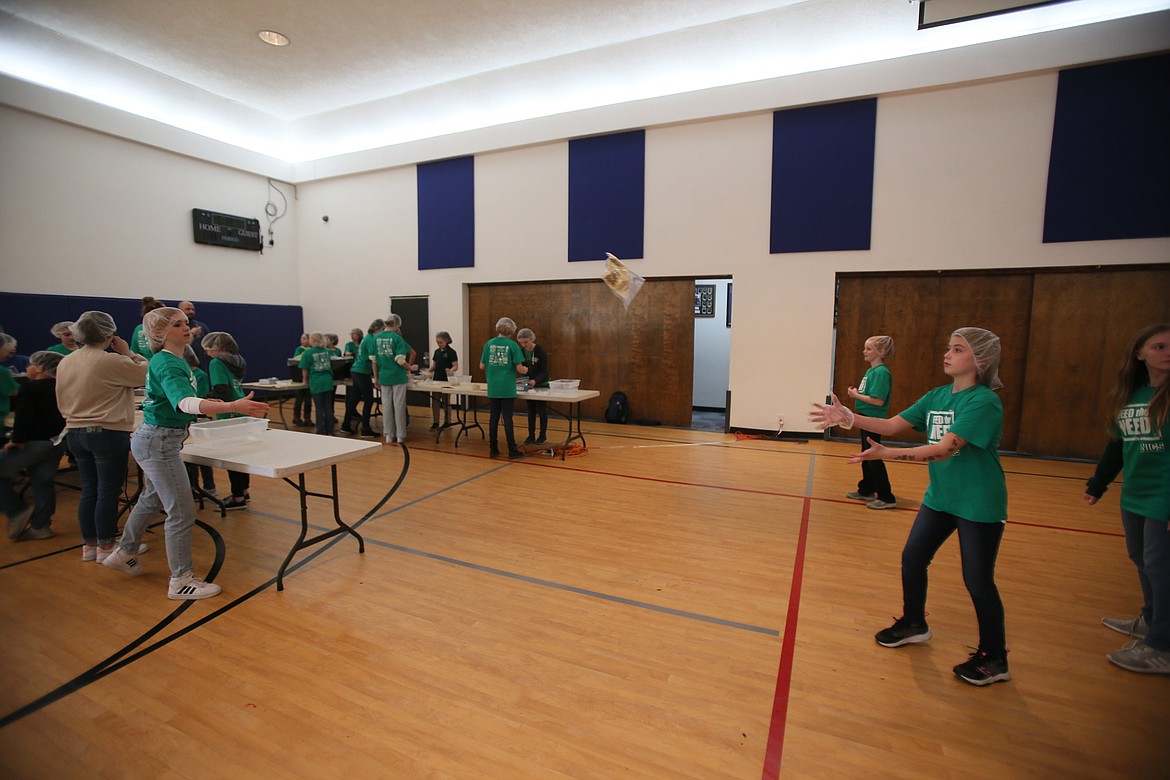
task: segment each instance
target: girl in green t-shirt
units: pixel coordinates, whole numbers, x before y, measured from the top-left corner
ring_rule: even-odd
[[[894,647],[928,641],[932,635],[926,621],[927,568],[940,547],[953,533],[958,532],[964,581],[974,605],[979,625],[979,647],[966,662],[953,667],[954,674],[964,682],[980,686],[1011,679],[1007,661],[1004,610],[994,578],[995,564],[1007,517],[1006,483],[997,453],[1003,426],[1003,408],[994,391],[999,386],[1000,341],[995,334],[983,329],[967,327],[952,332],[943,360],[944,370],[954,382],[930,391],[908,409],[890,419],[855,415],[833,395],[831,405],[817,404],[810,418],[823,427],[839,424],[889,436],[912,428],[927,433],[927,445],[894,450],[878,443],[848,459],[851,464],[878,459],[928,462],[930,482],[902,553],[903,614],[891,627],[878,632],[874,639],[884,647]]]
[[[333,435],[334,426],[333,401],[334,387],[331,356],[325,337],[322,333],[314,332],[309,335],[309,347],[300,354],[299,367],[304,371],[317,416],[315,432],[320,435]]]
[[[1121,513],[1128,555],[1136,566],[1144,600],[1143,608],[1137,618],[1106,617],[1102,621],[1106,627],[1135,638],[1122,649],[1106,654],[1109,661],[1125,669],[1142,673],[1170,674],[1170,459],[1170,323],[1159,323],[1139,331],[1127,353],[1110,396],[1110,443],[1085,491],[1086,503],[1095,504],[1111,481],[1122,471]]]
[[[312,425],[312,406],[311,393],[309,389],[297,390],[294,397],[293,426],[306,427]],[[294,351],[293,358],[299,358],[310,345],[310,333],[301,333],[299,345]],[[308,376],[302,373],[299,381],[305,381]],[[299,378],[294,373],[293,379]]]
[[[246,362],[238,352],[238,346],[231,334],[224,332],[212,332],[202,338],[201,345],[209,358],[209,397],[228,402],[239,400],[245,396],[242,385],[246,369]],[[245,472],[227,471],[231,488],[231,497],[222,505],[225,510],[245,509],[249,500],[250,475]],[[220,419],[240,416],[237,412],[218,415]]]
[[[884,418],[888,416],[892,381],[890,372],[884,362],[895,352],[891,336],[878,335],[866,340],[863,347],[863,357],[870,366],[858,387],[848,387],[848,395],[855,400],[854,410],[857,415]],[[846,497],[867,502],[867,507],[876,510],[896,508],[896,499],[893,495],[884,461],[880,460],[867,460],[861,462],[862,476],[855,491],[846,493]],[[868,450],[872,443],[881,443],[881,434],[862,430],[860,435],[862,451]]]
[[[202,599],[218,595],[220,587],[194,575],[192,557],[192,532],[195,522],[195,508],[188,476],[180,454],[191,421],[199,414],[210,416],[231,412],[260,415],[267,411],[268,405],[251,400],[251,394],[230,403],[198,397],[191,369],[182,356],[192,337],[186,315],[177,308],[164,307],[150,311],[143,317],[143,326],[154,352],[147,369],[144,420],[131,437],[131,452],[146,477],[145,485],[126,523],[118,546],[101,564],[131,576],[140,576],[145,570],[136,558],[144,529],[162,510],[167,514],[164,526],[167,557],[171,572],[167,598],[178,600]]]

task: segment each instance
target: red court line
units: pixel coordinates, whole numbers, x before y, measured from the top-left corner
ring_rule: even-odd
[[[804,502],[794,564],[774,698],[762,774],[763,780],[774,780],[779,776],[784,740],[792,674],[794,649],[802,587],[804,561],[811,503],[811,498],[806,497]]]

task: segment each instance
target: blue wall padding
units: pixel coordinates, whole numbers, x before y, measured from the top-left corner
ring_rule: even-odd
[[[1044,243],[1170,236],[1170,54],[1067,70],[1059,74],[1043,233]]]
[[[195,300],[197,319],[203,321],[212,331],[227,331],[235,338],[248,365],[246,377],[249,381],[264,377],[288,378],[290,374],[286,361],[294,352],[303,329],[303,314],[300,306],[204,302]],[[18,354],[27,355],[60,342],[48,332],[56,322],[75,319],[85,310],[100,310],[111,314],[118,327],[118,335],[128,340],[135,326],[141,322],[140,299],[69,296],[0,292],[0,326],[18,340]],[[330,329],[340,334],[343,342],[348,340],[348,331],[355,327],[366,327],[362,322],[343,322]],[[176,305],[178,300],[167,300],[168,305]]]
[[[868,99],[774,112],[772,170],[770,253],[781,253],[869,249],[871,236],[874,157],[877,99]]]
[[[607,251],[622,259],[642,258],[644,251],[645,177],[645,130],[620,133],[569,141],[568,239],[568,261],[605,260]]]
[[[474,267],[475,263],[474,157],[469,156],[421,164],[417,165],[418,217],[418,268],[422,270],[444,268]]]

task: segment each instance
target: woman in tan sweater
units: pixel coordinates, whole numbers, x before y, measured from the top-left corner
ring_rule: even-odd
[[[64,358],[57,369],[57,404],[66,421],[66,442],[76,460],[82,487],[78,508],[78,518],[83,541],[82,560],[102,562],[113,550],[117,531],[118,499],[126,479],[130,438],[135,426],[133,388],[144,386],[148,364],[145,358],[131,351],[128,343],[116,335],[116,325],[109,313],[90,311],[81,315],[72,327],[83,347]]]

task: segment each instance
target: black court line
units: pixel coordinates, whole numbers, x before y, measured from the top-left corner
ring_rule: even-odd
[[[132,655],[127,655],[170,624],[195,602],[185,601],[153,627],[116,653],[49,693],[0,719],[1,729],[130,664],[213,620],[274,585],[278,578],[274,576],[267,581],[215,611]],[[210,535],[215,543],[216,557],[205,581],[212,582],[220,570],[226,557],[226,545],[218,531],[197,518],[196,524]],[[401,443],[404,459],[403,469],[391,489],[361,518],[350,526],[355,529],[365,523],[394,494],[405,478],[410,464],[409,449]],[[342,541],[345,537],[337,536],[286,570],[286,574],[294,572]]]
[[[489,574],[544,587],[596,598],[610,602],[661,613],[771,636],[779,636],[779,630],[735,621],[637,600],[526,575],[388,542],[367,538],[368,544]],[[494,473],[513,464],[505,462],[496,467],[391,509],[370,519],[382,518]],[[253,512],[264,516],[291,524],[300,522],[279,515]]]

